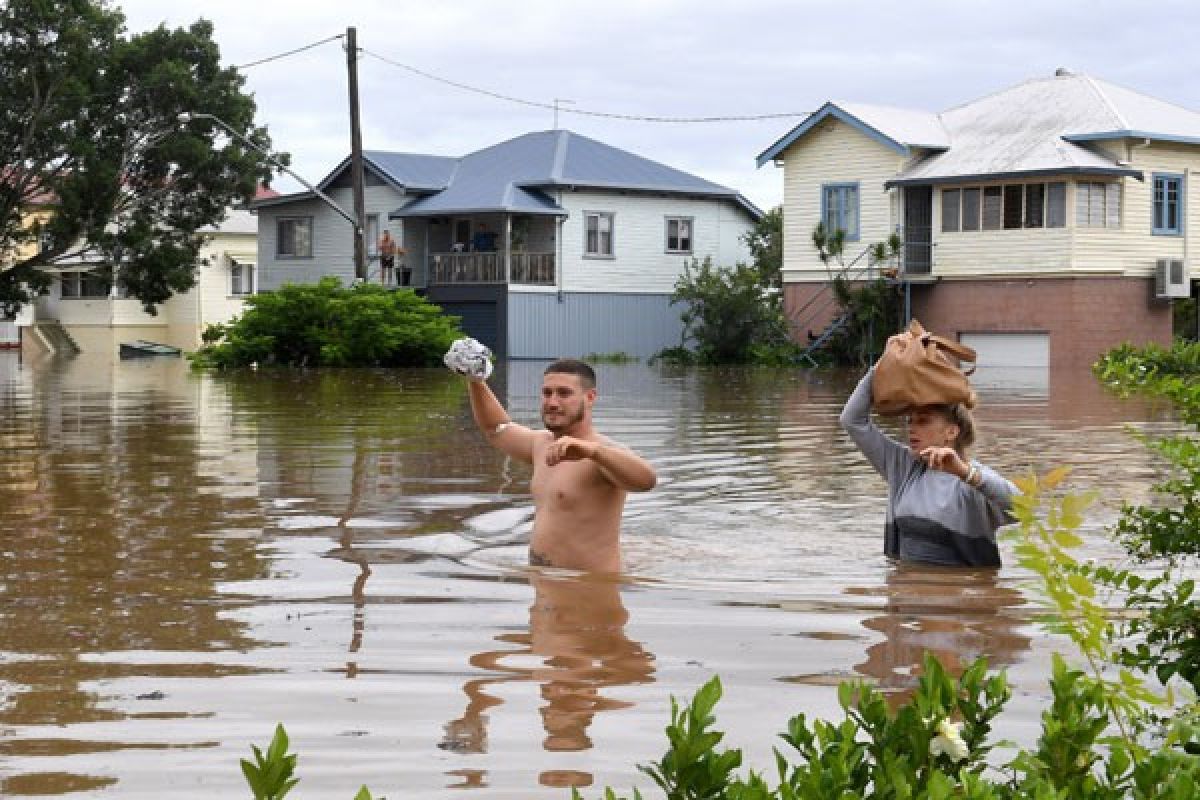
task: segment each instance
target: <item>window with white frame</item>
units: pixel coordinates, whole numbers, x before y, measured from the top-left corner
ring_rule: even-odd
[[[372,214],[367,216],[366,221],[366,232],[365,232],[368,257],[372,259],[378,257],[378,245],[381,234],[380,229],[380,214]]]
[[[596,257],[613,257],[614,251],[613,243],[614,223],[614,214],[610,212],[585,212],[584,216],[585,226],[585,256]]]
[[[61,297],[65,299],[85,299],[106,298],[110,295],[111,285],[107,277],[90,271],[73,271],[60,273],[61,287]]]
[[[1076,226],[1081,227],[1104,227],[1115,228],[1120,226],[1120,184],[1108,182],[1079,182],[1076,186]]]
[[[311,258],[313,245],[312,236],[312,217],[279,217],[277,223],[276,256],[283,258]]]
[[[230,276],[230,294],[236,296],[250,295],[254,294],[255,276],[255,264],[231,259]]]
[[[1183,231],[1182,211],[1183,207],[1183,175],[1155,174],[1153,178],[1153,208],[1152,233],[1159,235],[1180,235]]]
[[[1033,228],[1063,228],[1066,223],[1066,182],[1034,183],[942,190],[942,231],[947,232]]]
[[[826,184],[822,186],[822,218],[827,232],[831,234],[838,230],[844,231],[846,241],[858,241],[860,234],[859,188],[857,183]]]
[[[689,217],[666,217],[666,253],[691,254],[693,250],[693,240],[692,236],[693,224],[693,219]]]

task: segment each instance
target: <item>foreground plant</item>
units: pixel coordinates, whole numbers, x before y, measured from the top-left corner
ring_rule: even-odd
[[[294,777],[297,755],[288,753],[289,741],[283,725],[279,724],[265,754],[256,745],[251,745],[254,761],[243,759],[240,762],[243,773],[255,800],[282,800],[298,783],[300,779]],[[355,796],[353,800],[373,800],[371,793],[364,784]]]
[[[1120,622],[1115,633],[1126,643],[1119,657],[1122,664],[1154,676],[1165,684],[1176,676],[1189,684],[1193,692],[1200,692],[1200,609],[1196,601],[1194,580],[1190,577],[1200,551],[1200,430],[1200,343],[1177,342],[1172,348],[1122,346],[1106,354],[1093,368],[1104,385],[1122,396],[1135,393],[1168,399],[1193,432],[1159,438],[1139,437],[1167,461],[1170,472],[1168,478],[1153,487],[1159,501],[1149,504],[1124,506],[1115,534],[1140,567],[1140,571],[1097,570],[1094,577],[1126,595],[1126,606],[1136,612]],[[1155,568],[1158,574],[1145,574]]]

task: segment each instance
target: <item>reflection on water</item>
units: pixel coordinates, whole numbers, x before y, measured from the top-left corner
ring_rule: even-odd
[[[863,626],[882,635],[883,639],[867,647],[866,660],[854,668],[872,679],[883,690],[901,690],[892,694],[893,703],[902,701],[916,688],[926,651],[935,654],[948,671],[957,675],[979,656],[987,657],[990,668],[997,669],[1016,663],[1030,645],[1023,596],[1015,588],[999,583],[997,570],[961,570],[910,565],[898,565],[888,570],[884,587],[852,590],[847,593],[878,594],[886,601],[881,612],[862,621]]]
[[[593,745],[586,731],[597,713],[631,707],[632,703],[607,695],[605,688],[653,681],[653,656],[624,633],[629,614],[621,599],[619,583],[604,576],[557,577],[533,573],[529,579],[534,592],[527,631],[509,631],[494,637],[503,646],[471,655],[469,664],[489,675],[466,681],[462,687],[468,702],[462,716],[447,723],[440,749],[462,753],[483,753],[488,751],[488,710],[503,703],[495,690],[506,682],[535,682],[544,704],[539,710],[545,734],[542,746],[548,751],[582,751]],[[565,776],[560,771],[542,781],[548,785],[588,785],[574,782],[563,783]]]
[[[682,370],[606,365],[599,369],[598,427],[657,463],[661,487],[629,499],[624,536],[628,582],[616,584],[530,571],[525,562],[532,511],[527,468],[488,448],[475,431],[460,380],[439,371],[345,371],[192,375],[180,361],[124,363],[109,358],[18,364],[14,354],[0,356],[0,794],[199,798],[244,793],[236,762],[283,721],[301,757],[302,792],[309,796],[343,795],[365,781],[377,793],[447,798],[479,786],[491,797],[559,797],[564,786],[637,784],[635,764],[660,754],[670,696],[684,698],[715,672],[726,686],[720,723],[753,764],[769,764],[772,734],[795,712],[833,714],[835,682],[865,675],[896,694],[909,690],[925,649],[958,666],[984,653],[1021,688],[1011,706],[1013,738],[1029,737],[1044,697],[1046,665],[1056,640],[1033,634],[1016,569],[979,573],[894,568],[881,555],[886,488],[836,426],[837,413],[857,376],[780,370]],[[1109,397],[1088,374],[1053,373],[1043,388],[997,381],[981,386],[979,457],[1009,475],[1068,462],[1076,487],[1102,486],[1114,496],[1088,518],[1086,556],[1114,555],[1100,532],[1117,511],[1116,496],[1141,501],[1163,466],[1125,431],[1176,431],[1168,408]],[[516,363],[497,375],[497,390],[517,420],[537,425],[541,363]]]

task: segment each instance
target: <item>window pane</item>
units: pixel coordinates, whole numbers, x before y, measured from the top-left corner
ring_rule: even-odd
[[[1092,183],[1090,186],[1090,199],[1088,213],[1089,225],[1101,228],[1104,224],[1104,215],[1106,199],[1105,184],[1099,183]]]
[[[586,224],[585,252],[589,254],[596,254],[598,250],[598,226],[599,224],[597,215],[586,215]]]
[[[238,295],[242,293],[241,287],[242,275],[242,267],[238,264],[235,263],[231,268],[231,294]]]
[[[1081,182],[1076,185],[1076,202],[1077,216],[1076,223],[1077,227],[1085,227],[1089,225],[1089,215],[1091,184]]]
[[[1171,179],[1166,182],[1166,229],[1177,231],[1180,227],[1180,181]]]
[[[312,251],[311,220],[297,220],[295,227],[296,233],[296,255],[302,257],[311,257]]]
[[[368,255],[374,257],[378,255],[378,241],[381,235],[379,227],[380,221],[379,215],[374,214],[367,217],[366,232],[366,238]]]
[[[1048,199],[1046,211],[1046,228],[1058,228],[1065,227],[1065,207],[1066,183],[1059,182],[1048,184]]]
[[[692,237],[691,230],[692,224],[691,220],[685,219],[679,221],[679,249],[684,252],[691,252],[692,248]]]
[[[1106,200],[1105,223],[1107,227],[1114,228],[1120,228],[1120,208],[1121,186],[1117,183],[1106,184]]]
[[[1038,228],[1043,227],[1045,184],[1026,184],[1025,189],[1025,228]]]
[[[1165,228],[1165,179],[1161,178],[1155,178],[1153,192],[1153,217],[1152,224],[1154,230],[1161,230]]]
[[[983,202],[983,214],[982,218],[984,230],[997,230],[1001,228],[1002,214],[1002,187],[988,187],[984,189]]]
[[[108,281],[103,277],[91,272],[81,273],[80,288],[80,295],[83,297],[94,298],[107,297],[109,293],[109,288]]]
[[[1003,217],[1005,229],[1013,229],[1022,227],[1022,210],[1023,186],[1019,185],[1004,186],[1004,194],[1003,198],[1004,208]]]
[[[942,190],[942,232],[956,232],[960,230],[960,190],[956,189]]]
[[[962,195],[961,226],[963,231],[976,231],[980,229],[980,189],[976,188],[963,189]]]
[[[78,273],[71,272],[61,273],[61,297],[68,298],[78,297],[79,293],[78,282]]]
[[[823,190],[824,221],[827,233],[831,234],[840,228],[839,199],[839,195],[836,188],[830,187]]]
[[[847,239],[857,239],[859,235],[859,224],[858,191],[857,187],[843,187],[842,195],[844,199],[842,223]]]
[[[294,255],[295,251],[294,234],[294,225],[292,220],[282,219],[277,221],[277,253],[280,255]]]

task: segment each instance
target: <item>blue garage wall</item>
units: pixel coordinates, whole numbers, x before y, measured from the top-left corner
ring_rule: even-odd
[[[537,293],[510,292],[508,296],[508,357],[516,359],[543,359],[623,352],[640,358],[652,356],[664,348],[680,344],[682,324],[679,318],[680,306],[670,306],[668,294],[597,293],[562,293]]]

